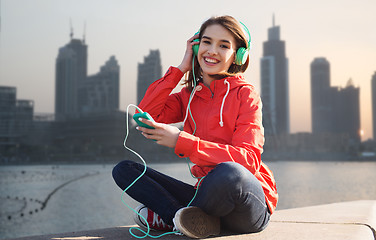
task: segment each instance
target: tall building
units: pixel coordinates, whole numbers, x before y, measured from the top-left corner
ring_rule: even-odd
[[[30,100],[17,100],[16,103],[16,127],[17,131],[20,135],[23,134],[27,134],[27,133],[31,128],[33,124],[34,105],[34,101]]]
[[[52,124],[39,124],[39,128],[48,128],[52,134],[45,136],[41,136],[41,140],[49,138],[58,146],[58,150],[66,154],[79,155],[80,158],[85,158],[92,159],[94,154],[95,156],[104,155],[110,155],[116,150],[118,153],[124,149],[117,147],[119,142],[124,132],[124,113],[119,111],[120,71],[120,67],[115,56],[111,56],[100,69],[97,73],[88,76],[87,69],[87,46],[84,40],[72,39],[73,34],[71,34],[71,41],[66,45],[59,49],[59,53],[56,61],[56,83],[55,122]]]
[[[275,25],[273,15],[273,26],[268,29],[268,40],[263,43],[263,56],[261,59],[261,96],[263,103],[263,124],[265,128],[265,134],[270,135],[287,134],[290,132],[289,105],[289,88],[288,65],[288,60],[285,53],[285,42],[280,39],[280,27]]]
[[[56,120],[64,120],[70,118],[77,117],[79,112],[78,90],[81,84],[86,80],[87,74],[87,46],[83,40],[75,39],[71,39],[70,43],[59,49],[59,52],[56,61],[55,90],[55,110]]]
[[[0,86],[0,139],[1,137],[0,144],[4,145],[11,142],[14,142],[15,124],[15,120],[14,122],[16,110],[16,88],[14,87]]]
[[[373,121],[372,119],[373,127],[373,139],[376,140],[376,71],[372,77],[371,82],[371,86],[372,104],[372,113]]]
[[[336,134],[339,136],[342,134],[347,134],[350,140],[355,144],[360,142],[360,99],[359,97],[360,91],[359,87],[355,87],[351,79],[347,83],[346,87],[344,88],[330,86],[330,64],[324,57],[315,58],[311,63],[311,95],[312,117],[312,134],[329,133]]]
[[[96,113],[106,113],[119,109],[119,78],[120,68],[114,55],[101,67],[99,72],[90,76],[87,75],[87,50],[88,46],[85,44],[85,40],[73,39],[71,33],[71,41],[66,45],[60,48],[56,61],[55,100],[55,119],[58,121],[64,121],[81,117],[87,114]]]
[[[0,86],[0,148],[0,152],[4,152],[8,149],[17,146],[28,133],[32,129],[34,106],[34,102],[30,100],[17,100],[16,95],[16,88],[14,87]]]
[[[88,113],[114,111],[119,109],[119,81],[120,67],[117,62],[115,56],[111,56],[109,60],[101,67],[98,73],[88,77],[83,84],[79,87],[80,111],[85,114]]]
[[[347,133],[352,143],[360,143],[361,139],[360,138],[360,88],[353,85],[352,79],[349,79],[345,88],[338,88],[337,92],[332,96],[334,98],[333,105],[332,117],[333,119],[332,124],[333,132],[338,133]]]
[[[150,52],[148,56],[144,57],[144,63],[138,63],[138,69],[137,90],[137,102],[140,103],[146,92],[146,91],[150,84],[159,79],[162,77],[162,68],[161,63],[160,54],[159,50],[150,50]]]
[[[317,133],[330,132],[333,125],[332,120],[330,116],[332,111],[333,105],[329,104],[330,100],[329,98],[334,95],[329,92],[337,90],[335,89],[330,89],[330,64],[324,57],[320,57],[313,60],[310,66],[311,82],[311,89],[312,129],[312,133]]]

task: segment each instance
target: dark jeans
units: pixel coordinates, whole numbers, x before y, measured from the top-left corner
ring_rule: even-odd
[[[265,196],[260,183],[253,174],[240,164],[232,162],[224,162],[216,166],[203,180],[196,197],[190,206],[196,206],[200,208],[210,215],[220,217],[221,221],[221,227],[234,232],[243,233],[259,232],[263,230],[268,224],[270,217],[269,211],[265,201]],[[125,192],[130,196],[137,201],[145,205],[160,216],[168,224],[173,225],[172,220],[179,209],[187,206],[193,197],[196,190],[193,186],[163,174],[148,167],[146,173],[130,188]],[[122,161],[113,168],[113,177],[117,185],[123,190],[129,186],[144,170],[144,165],[130,161]]]

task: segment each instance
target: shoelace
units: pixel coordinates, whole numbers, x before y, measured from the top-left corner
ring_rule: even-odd
[[[166,227],[166,224],[165,223],[159,215],[154,212],[153,213],[153,221],[152,225],[156,225],[156,226],[160,227],[160,225],[161,223],[163,227]]]
[[[184,234],[180,232],[180,231],[176,226],[175,222],[175,218],[173,218],[173,225],[174,223],[173,231],[175,235],[183,236]]]

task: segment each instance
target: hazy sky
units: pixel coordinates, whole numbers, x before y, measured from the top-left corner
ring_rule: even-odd
[[[143,61],[144,56],[148,55],[150,49],[159,49],[161,53],[163,73],[171,65],[177,66],[184,55],[186,40],[196,32],[203,21],[214,15],[230,14],[247,25],[252,35],[251,65],[246,74],[247,79],[260,90],[260,58],[262,54],[262,42],[267,41],[267,29],[272,26],[272,15],[275,14],[275,23],[281,27],[281,37],[286,43],[286,54],[289,60],[290,102],[290,128],[292,132],[311,131],[310,64],[315,57],[326,57],[331,65],[331,85],[344,87],[350,78],[360,90],[361,127],[364,131],[364,140],[372,137],[371,92],[370,88],[371,78],[376,70],[376,0],[370,0],[282,0],[257,1],[251,0],[215,0],[211,1],[199,0],[131,0],[1,0],[0,62],[0,85],[17,87],[17,98],[35,100],[35,113],[54,113],[55,73],[55,62],[59,48],[69,43],[70,19],[72,20],[75,38],[82,38],[86,21],[86,42],[88,46],[88,74],[98,73],[99,69],[111,55],[115,55],[121,68],[120,79],[120,107],[124,111],[128,103],[136,103],[136,93],[137,63]]]

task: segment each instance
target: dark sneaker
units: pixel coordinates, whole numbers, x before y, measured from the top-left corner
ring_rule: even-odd
[[[147,231],[147,224],[146,224],[144,219],[139,216],[140,215],[144,217],[147,221],[151,230],[166,231],[171,231],[173,230],[173,226],[167,225],[158,214],[149,209],[144,205],[141,205],[137,207],[136,206],[135,211],[139,214],[134,214],[133,217],[134,221],[142,228]]]
[[[214,217],[207,214],[204,211],[197,207],[185,207],[177,211],[173,220],[175,226],[180,232],[189,237],[194,238],[205,238],[212,235],[219,235],[220,231],[220,220],[218,217]]]

